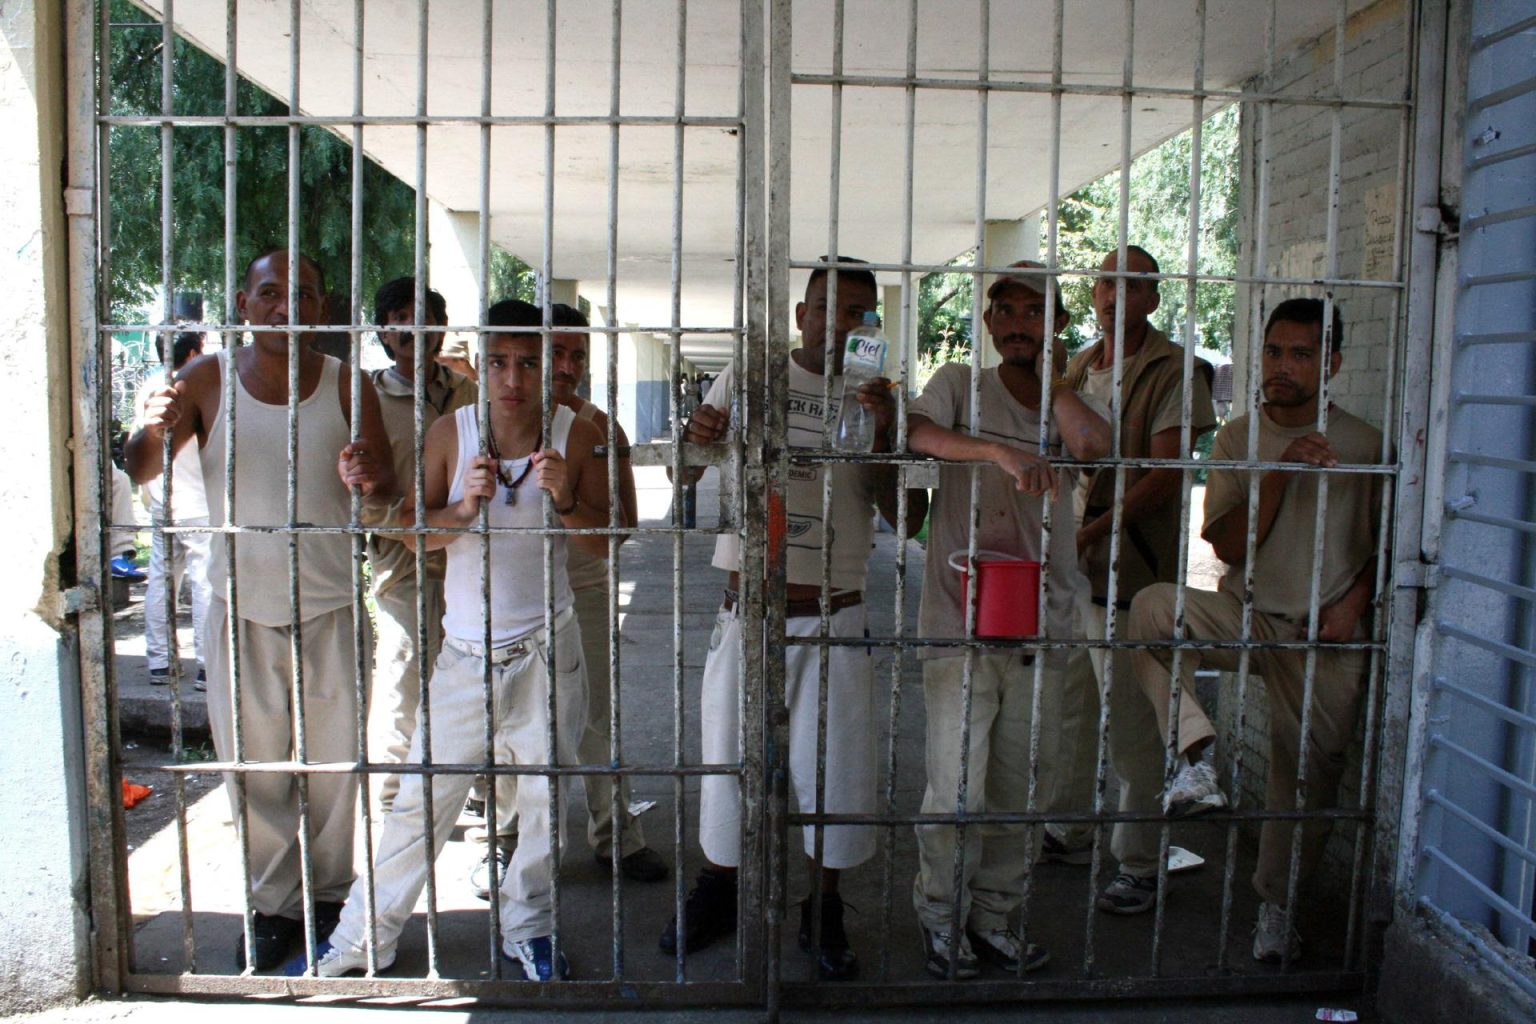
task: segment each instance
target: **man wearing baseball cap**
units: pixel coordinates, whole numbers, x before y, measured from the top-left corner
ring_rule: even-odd
[[[1157,278],[1118,275],[1119,253],[1105,255],[1091,295],[1101,338],[1070,361],[1065,374],[1067,385],[1112,407],[1116,360],[1120,360],[1119,456],[1126,459],[1188,458],[1196,439],[1216,425],[1210,394],[1210,367],[1199,358],[1186,381],[1183,349],[1148,321],[1160,303]],[[1126,467],[1120,510],[1118,559],[1113,596],[1118,633],[1134,595],[1152,583],[1177,581],[1182,470]],[[1089,811],[1096,772],[1099,701],[1109,650],[1097,649],[1071,658],[1063,688],[1060,727],[1050,736],[1062,749],[1048,753],[1043,808],[1049,811]],[[1088,582],[1077,608],[1082,637],[1105,640],[1115,511],[1115,470],[1103,469],[1082,474],[1077,493],[1077,547]],[[1154,906],[1159,832],[1155,825],[1121,823],[1115,828],[1111,847],[1121,869],[1098,899],[1099,910],[1119,914],[1138,914]],[[1114,653],[1110,699],[1109,757],[1121,779],[1121,809],[1138,806],[1121,770],[1134,744],[1160,742],[1150,709],[1134,679],[1128,650]],[[1048,826],[1042,856],[1047,860],[1087,864],[1092,827],[1071,827]],[[1125,275],[1159,274],[1158,263],[1144,248],[1126,246]],[[1189,433],[1182,431],[1184,388],[1190,388]]]
[[[979,371],[977,427],[972,428],[972,369],[964,361],[941,366],[908,410],[909,449],[945,460],[934,497],[919,619],[920,637],[961,644],[921,647],[927,722],[925,814],[956,815],[963,760],[967,781],[965,813],[1026,811],[1029,787],[1031,716],[1036,675],[1030,648],[968,646],[965,603],[959,572],[949,566],[950,553],[969,551],[972,530],[971,463],[981,463],[975,548],[1041,563],[1049,581],[1047,606],[1040,615],[1039,636],[1058,639],[1072,636],[1076,562],[1071,500],[1071,471],[1059,475],[1047,460],[1049,456],[1097,459],[1108,453],[1111,434],[1101,409],[1066,385],[1060,374],[1066,351],[1056,336],[1070,322],[1041,264],[1024,260],[990,286],[983,319],[1002,364]],[[955,824],[918,825],[919,868],[913,892],[927,971],[940,977],[969,978],[979,974],[981,959],[1008,973],[1043,967],[1049,954],[1020,934],[1015,920],[1035,851],[1026,849],[1024,824],[972,826],[964,831],[964,860],[958,892],[955,885]],[[1066,661],[1062,650],[1043,651],[1043,687],[1056,691]],[[1041,518],[1047,500],[1057,527],[1043,552]],[[965,729],[965,674],[970,676],[969,753],[959,740]]]

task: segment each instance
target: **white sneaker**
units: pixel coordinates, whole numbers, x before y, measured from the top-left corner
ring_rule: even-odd
[[[1165,792],[1163,800],[1164,814],[1170,817],[1185,817],[1198,815],[1227,807],[1228,803],[1218,784],[1214,768],[1203,760],[1193,764],[1185,763]]]
[[[316,976],[330,978],[342,977],[355,972],[366,972],[368,967],[366,950],[356,950],[332,946],[329,941],[321,941],[317,947]],[[303,976],[308,973],[305,955],[300,953],[284,967],[284,974],[293,977]],[[379,956],[379,972],[383,973],[393,967],[395,959],[394,952]]]
[[[1287,958],[1293,963],[1301,957],[1301,939],[1293,927],[1287,933],[1284,907],[1278,904],[1261,901],[1254,929],[1253,958],[1260,962],[1279,964]]]
[[[966,936],[977,955],[1009,973],[1018,973],[1022,959],[1023,969],[1026,973],[1044,967],[1050,960],[1050,953],[1034,943],[1026,942],[1011,927],[981,931],[967,928]]]
[[[950,962],[950,933],[946,931],[931,930],[920,925],[923,942],[926,968],[930,974],[940,978],[947,978]],[[954,953],[957,979],[974,978],[980,974],[979,961],[963,931],[954,944]]]

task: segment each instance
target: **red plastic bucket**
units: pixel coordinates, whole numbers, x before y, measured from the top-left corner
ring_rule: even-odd
[[[978,584],[976,633],[977,638],[1022,639],[1038,636],[1038,599],[1041,563],[991,551],[978,551],[976,561]],[[962,574],[963,611],[970,599],[970,574],[966,564],[967,551],[961,550],[950,555],[949,566]]]

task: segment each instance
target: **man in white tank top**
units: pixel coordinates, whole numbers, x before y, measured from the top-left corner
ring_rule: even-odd
[[[609,614],[608,561],[573,546],[568,553],[569,579],[574,599],[574,612],[581,630],[588,685],[587,718],[577,751],[583,764],[604,765],[611,763],[611,678],[609,668]],[[588,319],[577,308],[559,302],[551,307],[551,322],[555,326],[572,329],[551,334],[551,393],[556,402],[596,426],[606,446],[609,420],[606,413],[576,392],[587,373],[589,350]],[[646,844],[639,818],[629,813],[630,787],[628,778],[619,779],[619,871],[630,881],[655,882],[663,880],[670,874],[666,862]],[[611,776],[587,775],[581,778],[588,813],[587,838],[600,868],[612,870],[615,839],[613,808],[614,782]],[[516,833],[515,776],[502,776],[499,782],[497,831],[505,840],[500,851],[503,865],[508,861]],[[620,502],[618,526],[634,526],[637,521],[637,504],[632,467],[626,453],[620,455],[617,467]],[[482,899],[489,899],[489,851],[471,873],[471,886]],[[621,425],[614,422],[616,440],[622,451],[630,442]],[[606,474],[605,464],[593,468]]]
[[[545,607],[545,500],[564,529],[601,529],[609,524],[606,470],[592,452],[601,439],[595,426],[557,405],[546,438],[541,369],[542,337],[534,332],[487,334],[485,378],[490,432],[482,444],[477,406],[464,407],[436,421],[425,439],[425,526],[459,531],[423,535],[428,549],[446,549],[444,641],[423,696],[429,714],[419,718],[400,786],[379,840],[374,873],[376,956],[381,970],[395,962],[397,942],[426,881],[424,776],[408,767],[423,763],[429,739],[432,763],[504,767],[511,765],[577,764],[576,745],[585,715],[586,683],[566,566],[566,543],[606,553],[603,535],[553,536],[553,607]],[[549,981],[567,977],[566,959],[556,948],[552,895],[555,843],[550,820],[551,776],[519,775],[516,790],[519,836],[499,889],[503,957],[527,980]],[[359,878],[314,967],[319,976],[338,976],[367,967],[366,878]],[[443,850],[475,776],[471,773],[432,774],[434,850]],[[508,300],[490,308],[488,321],[496,327],[538,327],[543,314],[527,303]],[[495,706],[494,750],[486,750],[486,677]],[[556,750],[548,750],[550,675],[554,675]],[[416,512],[408,500],[399,524],[414,527]],[[488,541],[478,531],[483,509],[492,530]],[[290,974],[307,971],[302,956],[289,965]]]
[[[815,814],[820,790],[825,813],[873,813],[877,807],[873,653],[866,647],[828,647],[825,771],[818,779],[817,760],[821,650],[790,640],[785,653],[786,701],[790,713],[788,763],[800,811]],[[870,271],[816,269],[795,314],[803,340],[788,360],[787,443],[799,447],[822,448],[824,373],[829,361],[837,373],[848,333],[878,302],[877,280]],[[863,591],[877,510],[893,527],[897,519],[897,474],[893,465],[832,464],[832,533],[828,619],[830,638],[866,636]],[[741,853],[741,798],[734,775],[704,775],[700,785],[699,837],[707,862],[686,902],[682,927],[674,917],[658,940],[662,951],[674,955],[680,944],[690,953],[735,930],[738,916],[736,879]],[[858,963],[843,926],[844,905],[838,893],[841,872],[867,861],[876,852],[875,831],[870,826],[825,826],[817,863],[817,828],[802,829],[813,884],[820,882],[819,904],[809,896],[801,905],[799,945],[815,961],[821,979],[846,979],[857,975]],[[719,535],[712,564],[729,572],[724,603],[717,616],[702,679],[700,719],[704,764],[740,761],[739,687],[743,677],[738,536]],[[790,638],[820,636],[823,485],[821,467],[793,466],[786,495],[788,525],[785,630]],[[726,367],[688,422],[685,439],[695,443],[719,442],[730,430],[735,367]],[[889,452],[895,408],[888,379],[878,378],[863,385],[856,397],[876,418],[874,452]],[[908,530],[915,535],[926,515],[927,492],[909,489]],[[839,375],[831,384],[835,402],[840,402],[844,383]],[[838,273],[835,307],[829,293],[829,273]]]
[[[250,325],[251,344],[195,359],[167,386],[145,401],[144,426],[128,441],[128,472],[141,483],[161,473],[163,432],[171,430],[173,456],[196,437],[212,524],[268,528],[212,543],[209,573],[213,592],[207,623],[208,712],[220,761],[267,762],[296,760],[297,723],[291,698],[297,668],[304,694],[304,759],[319,763],[357,760],[355,718],[360,684],[352,618],[351,541],[345,534],[301,534],[298,544],[298,608],[290,607],[289,538],[281,529],[296,524],[342,527],[349,523],[352,486],[368,505],[388,503],[396,487],[375,392],[364,380],[356,442],[350,441],[351,386],[338,361],[311,350],[306,334],[298,334],[297,463],[288,462],[289,325],[323,322],[323,281],[317,264],[301,256],[295,308],[291,309],[288,252],[274,250],[251,262],[235,304],[242,321]],[[301,933],[305,907],[300,856],[299,780],[286,772],[249,772],[244,777],[255,946],[247,960],[259,971],[280,965]],[[327,773],[308,776],[308,821],[316,930],[327,931],[351,882],[356,775]],[[226,445],[235,446],[235,504],[226,517]],[[237,625],[238,683],[232,682],[229,633]],[[298,628],[302,641],[302,664],[291,664],[291,631]],[[242,712],[238,746],[233,713],[233,686],[238,685]],[[298,507],[291,516],[287,504],[288,474],[295,475]],[[232,374],[235,410],[225,409],[226,374]],[[233,774],[227,780],[238,820],[240,808]],[[226,603],[233,582],[239,620]]]

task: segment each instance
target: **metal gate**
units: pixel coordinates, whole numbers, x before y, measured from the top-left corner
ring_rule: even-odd
[[[552,854],[555,944],[574,953],[571,984],[506,980],[499,913],[454,903],[456,883],[427,868],[427,914],[401,937],[399,975],[372,949],[365,978],[272,977],[231,967],[223,951],[255,937],[257,903],[247,827],[228,831],[223,864],[239,898],[208,900],[184,789],[176,785],[173,906],[136,922],[118,788],[121,759],[113,616],[82,613],[98,976],[107,991],[618,1005],[900,1003],[1364,989],[1391,888],[1401,767],[1382,743],[1383,710],[1407,684],[1403,645],[1414,624],[1392,532],[1417,513],[1419,480],[1399,480],[1427,419],[1427,396],[1410,384],[1429,358],[1432,324],[1405,271],[1406,205],[1438,159],[1445,14],[1440,2],[1267,4],[1253,20],[1202,0],[1156,14],[1124,4],[745,0],[708,9],[662,2],[434,3],[142,3],[160,25],[127,24],[114,3],[75,3],[71,20],[71,243],[81,471],[83,564],[108,559],[113,334],[170,335],[180,274],[177,140],[217,132],[222,203],[222,309],[190,325],[236,348],[247,329],[234,304],[256,244],[235,214],[251,138],[273,131],[286,160],[277,247],[292,267],[304,256],[311,132],[326,131],[413,186],[411,261],[414,343],[462,332],[482,357],[493,334],[493,243],[512,238],[540,255],[536,275],[543,393],[550,394],[565,278],[601,282],[594,325],[576,329],[604,354],[608,494],[620,489],[620,411],[664,392],[666,431],[627,450],[634,468],[666,467],[669,508],[635,527],[612,496],[605,524],[503,529],[478,521],[488,642],[492,536],[542,537],[545,623],[558,622],[553,545],[606,537],[610,757],[419,764],[405,776],[631,780],[670,813],[650,839],[673,869],[664,901],[624,879],[618,849],[595,881],[578,837]],[[895,454],[851,455],[833,450],[839,383],[823,374],[820,445],[790,443],[791,317],[806,275],[830,269],[830,308],[847,273],[876,273],[898,381],[912,382],[918,365],[919,279],[936,272],[971,278],[970,404],[979,407],[989,287],[1019,257],[1039,257],[1035,281],[1106,280],[1119,296],[1147,281],[1184,301],[1180,337],[1199,338],[1198,298],[1213,287],[1233,288],[1235,404],[1257,408],[1266,313],[1283,298],[1316,296],[1362,340],[1359,369],[1320,390],[1383,428],[1379,458],[1325,468],[1240,457],[1252,506],[1264,471],[1319,478],[1311,559],[1322,558],[1330,481],[1353,475],[1382,482],[1368,631],[1320,646],[1317,582],[1298,634],[1281,642],[1256,638],[1253,570],[1248,570],[1239,636],[1186,639],[1200,412],[1184,386],[1173,458],[1123,453],[1120,358],[1106,411],[1113,448],[1099,460],[1052,452],[1055,470],[1113,475],[1112,565],[1127,551],[1125,496],[1138,469],[1177,470],[1180,534],[1173,634],[1127,640],[1111,588],[1103,626],[983,642],[968,602],[964,637],[938,640],[917,631],[915,567],[940,554],[888,536],[875,539],[863,635],[835,635],[833,466],[881,466],[896,474],[896,536],[910,526],[907,488],[928,488],[935,461],[905,452],[911,387],[896,387]],[[1232,812],[1174,825],[1157,812],[1114,809],[1110,703],[1090,715],[1090,801],[1046,807],[1044,789],[1059,752],[1055,655],[1166,649],[1173,661],[1235,651],[1236,673],[1202,682],[1219,706],[1218,769]],[[304,713],[290,757],[219,756],[244,821],[248,779],[279,775],[295,780],[303,925],[294,949],[313,961],[322,939],[308,787],[337,773],[360,780],[358,863],[374,931],[375,782],[394,770],[369,745],[367,536],[431,537],[426,518],[369,526],[360,494],[343,522],[305,522],[290,468],[285,521],[264,526],[155,522],[156,544],[199,533],[233,554],[238,538],[268,533],[289,539],[283,572],[297,577],[301,536],[346,538],[356,757],[306,758]],[[965,875],[966,833],[1005,835],[1030,862],[1047,824],[1091,826],[1085,875],[1052,863],[1027,867],[1012,925],[1053,952],[1046,970],[927,977],[905,888],[919,860],[912,829],[954,828],[954,879]],[[939,646],[959,653],[967,724],[979,656],[1017,649],[1029,703],[1025,795],[1013,809],[924,810],[922,655]],[[1290,650],[1304,661],[1303,709],[1318,685],[1319,653],[1359,651],[1368,662],[1347,789],[1315,810],[1265,809],[1256,657]],[[1131,257],[1134,158],[1180,126],[1190,128],[1190,215],[1176,245],[1183,269],[1102,271],[1059,247],[1066,185],[1118,166],[1116,267]],[[657,957],[652,934],[684,909],[698,853],[698,780],[735,779],[740,797],[734,949]],[[1247,955],[1252,831],[1275,821],[1336,823],[1332,891],[1306,889],[1299,827],[1288,856],[1282,926],[1311,928],[1306,955],[1256,967]],[[802,825],[819,887],[829,827],[872,828],[878,851],[845,885],[860,978],[829,981],[795,950]],[[353,158],[346,170],[346,310],[323,325],[284,319],[290,396],[299,390],[299,335],[337,339],[351,363],[352,440],[361,437],[363,356],[380,324],[367,304],[373,167]],[[738,538],[740,589],[727,597],[740,628],[739,760],[699,754],[699,669],[721,578],[705,557],[712,536]],[[154,311],[125,320],[113,253],[113,156],[140,132],[160,169]],[[850,649],[878,660],[869,730],[879,746],[875,805],[829,812],[831,658]],[[1227,272],[1202,269],[1202,124],[1230,103],[1243,105],[1241,264]],[[217,97],[185,95],[166,70],[145,109],[128,109],[112,77],[116,45],[132,32],[156,35],[163,69],[180,47],[228,57]],[[1149,822],[1159,828],[1155,912],[1135,919],[1100,914],[1095,897],[1113,878],[1112,826]],[[684,378],[709,341],[736,367],[725,441],[688,442]],[[789,654],[814,649],[814,794],[793,796]],[[475,309],[436,323],[421,315],[458,223]],[[792,579],[793,481],[820,480],[817,578]],[[996,224],[1040,208],[1038,251],[1005,252]],[[171,630],[171,749],[179,755],[188,693]],[[815,630],[791,629],[788,586],[820,586]],[[691,468],[715,467],[719,501],[689,515]],[[1205,850],[1205,872],[1174,881],[1168,855],[1184,843]],[[626,61],[663,49],[670,65],[629,85]],[[658,646],[629,653],[643,615],[658,615]],[[663,198],[639,217],[625,212],[637,180]],[[288,402],[287,466],[299,463],[298,398]],[[552,795],[548,816],[579,831],[582,816]],[[1069,528],[1044,509],[1036,551]],[[660,338],[657,372],[624,355]],[[243,59],[251,40],[281,36],[287,49]],[[283,109],[250,108],[243,73]],[[408,40],[405,61],[372,34],[387,29]],[[430,693],[425,625],[416,627],[417,661]],[[476,213],[434,220],[441,195]],[[1303,753],[1293,795],[1304,804],[1312,771]],[[490,666],[485,667],[485,736],[494,732]],[[1036,607],[1050,607],[1053,582],[1048,556]],[[807,899],[811,935],[827,926],[819,901]],[[1230,57],[1263,35],[1261,63]],[[302,707],[306,668],[282,683]],[[562,225],[601,220],[568,246]],[[1192,342],[1182,350],[1184,381],[1199,373]],[[1092,134],[1112,158],[1065,143]],[[583,94],[581,77],[602,72],[609,88]],[[1115,42],[1107,69],[1078,65]],[[559,689],[546,687],[553,750]],[[419,357],[413,387],[422,395],[431,368]],[[291,653],[303,664],[304,630],[291,629]],[[415,399],[415,451],[429,424]],[[1124,315],[1103,336],[1121,352]],[[1043,413],[1031,444],[1052,447]],[[424,504],[425,476],[401,487]],[[968,752],[952,807],[964,807]],[[498,832],[492,785],[485,831]],[[1045,289],[1048,323],[1063,292]],[[297,626],[299,586],[284,590]],[[582,45],[606,37],[600,60]]]

